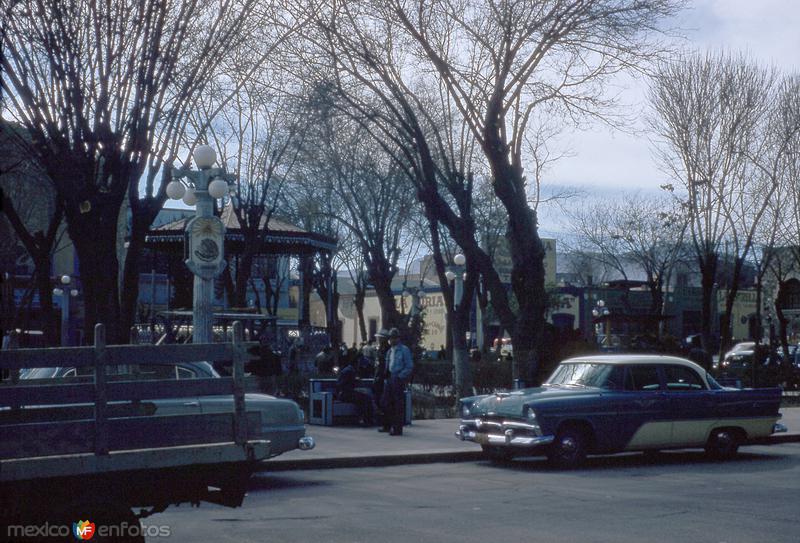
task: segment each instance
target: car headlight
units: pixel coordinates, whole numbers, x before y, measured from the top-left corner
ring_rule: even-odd
[[[469,418],[471,410],[471,405],[466,403],[463,403],[461,407],[461,417],[465,419]]]
[[[528,423],[532,427],[532,431],[537,435],[541,435],[541,428],[534,410],[532,407],[528,407],[526,414],[526,419]]]

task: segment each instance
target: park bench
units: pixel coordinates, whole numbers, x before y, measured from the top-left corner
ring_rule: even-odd
[[[335,400],[336,379],[330,378],[311,378],[309,382],[309,424],[332,426],[336,424],[352,424],[358,422],[358,409],[356,404]],[[357,379],[356,384],[356,389],[372,395],[374,379]],[[412,414],[411,391],[406,389],[405,396],[405,424],[411,424]]]

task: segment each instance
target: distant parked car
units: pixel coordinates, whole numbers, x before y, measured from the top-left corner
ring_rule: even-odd
[[[720,362],[720,366],[724,366],[726,361],[732,358],[738,353],[745,351],[753,351],[755,347],[755,342],[749,341],[745,342],[741,342],[737,343],[728,351],[724,354],[723,358]]]
[[[545,454],[557,465],[569,468],[580,463],[588,453],[609,453],[695,447],[703,447],[712,457],[723,458],[734,456],[741,444],[787,429],[778,423],[781,394],[780,388],[741,390],[723,388],[700,366],[683,358],[648,355],[596,355],[564,360],[541,387],[460,399],[461,422],[455,437],[479,443],[489,459],[502,460],[518,455]]]
[[[294,401],[259,393],[245,393],[245,403],[247,411],[259,411],[261,418],[261,426],[259,435],[250,437],[254,439],[266,439],[270,441],[270,456],[276,456],[295,449],[308,450],[314,448],[315,443],[312,437],[305,436],[304,413]],[[155,408],[150,414],[201,414],[234,412],[233,395],[212,395],[193,398],[178,398],[149,400],[143,402]],[[167,379],[213,379],[221,377],[208,362],[192,362],[173,365],[151,365],[138,367],[138,378]],[[92,368],[58,367],[54,368],[32,368],[20,376],[22,380],[68,379],[72,382],[89,382],[93,380]],[[120,379],[129,374],[130,368],[110,366],[111,379]]]
[[[777,353],[770,353],[769,348],[761,345],[757,351],[753,342],[738,343],[733,350],[728,351],[716,370],[716,374],[720,381],[726,384],[737,382],[744,386],[776,386],[782,382],[781,359]]]

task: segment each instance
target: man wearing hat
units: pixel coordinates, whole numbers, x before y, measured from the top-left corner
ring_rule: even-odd
[[[387,378],[386,356],[390,347],[388,341],[389,331],[382,328],[375,335],[378,344],[376,348],[375,369],[373,389],[374,396],[380,411],[381,428],[379,428],[379,432],[388,432],[390,424],[384,408],[383,397],[384,390]]]
[[[388,423],[391,436],[402,436],[404,420],[404,396],[405,388],[409,381],[413,370],[413,362],[410,349],[400,342],[400,334],[398,328],[392,328],[388,334],[390,347],[386,355],[386,364],[388,372],[382,400],[385,412],[385,424]]]

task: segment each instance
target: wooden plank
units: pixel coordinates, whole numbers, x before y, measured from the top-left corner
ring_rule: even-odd
[[[107,447],[108,451],[167,447],[196,444],[228,442],[234,441],[233,413],[227,413],[133,417],[110,419],[107,430]],[[66,421],[0,425],[0,458],[20,458],[91,452],[95,449],[93,420]],[[246,430],[251,435],[258,436],[260,425],[260,412],[248,412]]]
[[[107,454],[109,449],[108,440],[107,407],[106,372],[106,355],[105,351],[106,345],[105,328],[103,324],[99,323],[95,325],[94,336],[95,358],[95,381],[94,385],[95,393],[94,426],[94,450],[96,455]]]
[[[233,394],[233,380],[229,378],[209,378],[205,379],[169,380],[149,380],[112,382],[107,385],[109,401],[129,400],[133,399],[142,400],[150,400],[176,398],[195,396],[228,395]]]
[[[244,419],[245,411],[245,407],[244,392],[245,388],[244,381],[244,362],[247,358],[247,353],[243,344],[243,327],[240,321],[233,322],[233,337],[234,355],[233,359],[234,407],[234,441],[238,444],[243,444],[247,438],[247,430]]]
[[[0,386],[0,407],[34,405],[51,405],[94,402],[94,389],[92,384],[65,384],[63,385],[34,385]]]
[[[174,364],[184,362],[209,361],[224,361],[231,360],[233,356],[232,345],[227,343],[213,343],[209,344],[180,344],[158,345],[115,345],[106,347],[107,359],[107,364],[112,365],[139,364],[144,365]]]
[[[113,381],[106,384],[107,402],[117,401],[149,400],[216,395],[233,395],[233,380],[229,378],[209,378],[205,379]],[[65,384],[0,386],[0,407],[17,405],[26,406],[75,404],[82,403],[93,403],[95,399],[94,384]]]
[[[269,442],[262,440],[248,442],[244,447],[233,443],[218,443],[123,451],[112,451],[109,455],[99,456],[85,453],[43,457],[0,460],[0,481],[6,482],[58,477],[89,475],[127,471],[147,470],[191,466],[265,460],[269,455]]]
[[[134,345],[106,345],[106,365],[127,365],[131,364],[154,365],[174,364],[186,362],[207,361],[227,361],[233,359],[235,351],[233,345],[228,343],[207,344]],[[24,349],[0,351],[0,368],[15,369],[42,367],[81,367],[94,366],[95,354],[93,347],[70,347],[62,348]],[[242,342],[244,350],[259,345],[255,342]]]
[[[85,367],[94,365],[94,347],[69,347],[67,348],[46,348],[34,349],[0,350],[0,368],[18,369],[40,367]]]
[[[93,420],[94,414],[94,403],[81,403],[67,405],[43,406],[14,410],[0,410],[0,426],[31,423],[67,421]],[[157,413],[157,407],[149,402],[122,402],[108,404],[108,418],[117,418],[141,416],[148,416]]]

